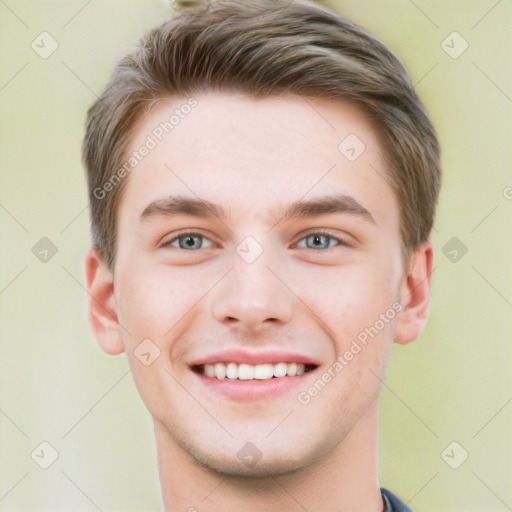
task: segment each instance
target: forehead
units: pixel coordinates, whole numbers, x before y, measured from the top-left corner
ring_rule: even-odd
[[[255,98],[240,94],[209,92],[190,98],[169,98],[156,101],[135,127],[130,143],[127,158],[139,152],[120,203],[129,204],[134,217],[141,214],[150,202],[171,194],[205,199],[221,206],[232,216],[251,215],[262,218],[267,212],[274,217],[280,213],[275,210],[299,199],[338,193],[353,197],[378,216],[396,216],[396,201],[387,182],[382,153],[374,128],[361,109],[346,101],[295,96]]]

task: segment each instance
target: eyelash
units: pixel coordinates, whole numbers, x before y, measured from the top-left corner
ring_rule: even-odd
[[[302,235],[302,237],[296,245],[310,236],[314,235],[318,235],[327,237],[337,242],[334,246],[321,250],[317,250],[320,252],[325,251],[334,247],[341,246],[348,246],[349,244],[343,240],[336,237],[326,230],[319,229],[317,230],[313,230]],[[177,241],[177,240],[186,236],[195,236],[212,241],[202,233],[191,231],[185,231],[178,234],[170,240],[165,242],[159,246],[163,248],[171,246],[173,242]],[[176,248],[183,251],[187,251],[186,249]],[[189,252],[194,252],[193,248]]]

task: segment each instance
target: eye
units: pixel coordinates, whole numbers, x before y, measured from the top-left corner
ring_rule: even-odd
[[[192,251],[212,247],[213,243],[208,239],[199,233],[194,233],[189,232],[180,234],[172,239],[165,242],[161,244],[161,247],[169,247],[171,246],[177,248]]]
[[[319,250],[324,250],[337,245],[342,244],[342,242],[326,233],[312,233],[303,238],[296,246],[302,248],[307,248]]]

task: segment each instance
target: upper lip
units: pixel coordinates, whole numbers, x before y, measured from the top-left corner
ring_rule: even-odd
[[[318,366],[319,362],[312,358],[301,354],[290,352],[286,352],[279,350],[269,350],[253,352],[239,349],[233,349],[215,353],[211,355],[203,357],[191,363],[190,366],[199,366],[207,364],[226,363],[248,364],[255,365],[268,363],[273,364],[282,362],[289,363],[300,363],[306,365],[311,365]]]

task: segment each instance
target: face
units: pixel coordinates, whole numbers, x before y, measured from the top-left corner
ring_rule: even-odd
[[[382,153],[371,125],[360,110],[347,102],[296,97],[255,99],[240,94],[202,93],[166,134],[161,127],[188,98],[159,100],[137,126],[128,152],[136,151],[144,145],[153,146],[131,171],[118,208],[118,232],[112,306],[120,326],[116,326],[121,346],[127,355],[138,390],[154,421],[163,426],[174,446],[198,462],[223,473],[256,475],[284,473],[308,466],[342,445],[347,436],[373,417],[396,331],[404,279],[397,200],[386,180]]]

